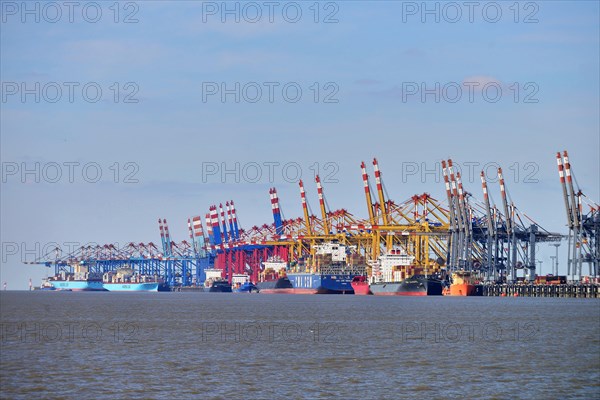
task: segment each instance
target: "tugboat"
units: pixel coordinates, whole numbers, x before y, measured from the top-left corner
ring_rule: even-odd
[[[55,287],[50,282],[48,278],[47,278],[43,280],[42,281],[39,290],[49,291],[53,291],[57,289]]]
[[[232,288],[235,293],[258,293],[258,289],[250,280],[250,276],[247,274],[233,274],[232,279]]]
[[[476,279],[472,272],[468,271],[461,270],[452,273],[452,282],[448,290],[443,294],[453,296],[474,296],[481,295],[481,286],[476,284]]]
[[[237,293],[259,293],[259,290],[257,286],[252,283],[248,281],[249,282],[245,282],[235,289],[236,294]]]

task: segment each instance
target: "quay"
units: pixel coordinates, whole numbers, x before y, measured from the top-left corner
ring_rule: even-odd
[[[494,285],[481,285],[481,289],[482,296],[504,296],[527,297],[550,297],[573,298],[600,298],[600,285],[596,284],[571,284],[549,285],[523,284],[498,284]]]

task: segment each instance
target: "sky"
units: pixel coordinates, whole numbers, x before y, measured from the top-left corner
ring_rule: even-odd
[[[600,200],[599,2],[589,1],[477,2],[471,7],[462,2],[341,1],[337,2],[203,2],[197,1],[75,2],[72,8],[62,2],[1,2],[0,44],[1,224],[2,259],[0,278],[11,289],[26,289],[30,278],[36,286],[48,271],[42,266],[26,264],[57,243],[64,248],[86,243],[160,242],[157,218],[167,218],[174,241],[187,239],[187,218],[206,213],[209,206],[234,199],[240,223],[246,228],[272,222],[268,188],[277,187],[285,219],[302,216],[297,180],[303,177],[312,210],[319,211],[313,176],[319,170],[330,209],[344,208],[360,218],[367,217],[360,167],[365,160],[373,177],[370,161],[377,156],[388,196],[398,203],[424,191],[443,201],[445,194],[438,162],[451,157],[463,170],[465,189],[481,200],[480,169],[487,171],[492,199],[500,206],[500,193],[493,173],[498,164],[504,168],[508,192],[518,208],[548,230],[566,234],[566,218],[554,154],[568,149],[577,183],[592,203]],[[542,243],[538,256],[544,273],[549,273],[554,248]],[[559,259],[560,273],[566,273],[566,251],[563,243]]]

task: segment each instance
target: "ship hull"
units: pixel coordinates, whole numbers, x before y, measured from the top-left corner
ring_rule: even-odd
[[[170,290],[174,292],[205,292],[209,290],[203,286],[180,286],[178,287],[172,287]]]
[[[288,273],[288,277],[294,289],[293,294],[354,294],[354,290],[352,287],[351,283],[355,275],[349,274],[322,274],[300,273]]]
[[[361,282],[359,283],[352,283],[353,290],[355,295],[371,295],[372,293],[369,285],[370,284]]]
[[[104,288],[109,291],[148,291],[155,292],[161,290],[161,284],[157,282],[146,282],[144,283],[104,283]]]
[[[61,291],[106,291],[101,281],[62,281],[54,280],[50,282],[55,289]],[[45,289],[48,290],[53,290],[51,289]]]
[[[450,286],[448,295],[453,296],[480,296],[482,291],[480,285],[468,284],[451,284]]]
[[[294,294],[294,288],[290,280],[286,277],[282,277],[275,280],[269,280],[257,283],[259,293],[266,294]]]
[[[279,288],[277,289],[259,289],[259,293],[264,294],[295,294],[295,292],[293,288]]]
[[[226,282],[214,282],[210,287],[208,290],[209,293],[232,293],[232,289],[231,284],[230,284]]]
[[[356,276],[351,283],[355,295],[371,295],[372,293],[370,289],[370,286],[365,276]]]
[[[374,295],[385,296],[423,296],[442,295],[442,284],[439,280],[422,276],[414,276],[399,282],[389,282],[375,283],[370,285],[370,289]]]
[[[240,288],[235,289],[235,293],[258,293],[259,291],[258,287],[253,284],[249,283],[244,283],[244,284],[239,287]]]

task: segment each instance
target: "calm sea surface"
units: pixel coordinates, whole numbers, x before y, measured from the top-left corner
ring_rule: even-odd
[[[600,301],[592,299],[402,297],[180,293],[115,293],[0,292],[0,398],[79,398],[102,399],[127,398],[232,398],[298,399],[309,398],[383,399],[387,398],[600,399]]]

